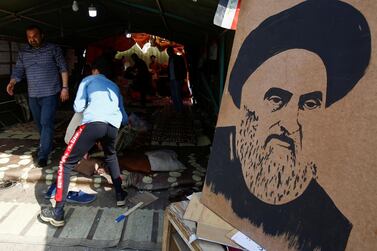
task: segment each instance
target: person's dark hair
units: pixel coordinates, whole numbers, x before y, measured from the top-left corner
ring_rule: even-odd
[[[240,49],[229,79],[229,91],[235,105],[239,108],[243,85],[251,74],[268,59],[284,51],[295,48],[308,50],[318,55],[324,63],[327,73],[327,93],[326,108],[345,96],[357,83],[364,74],[369,63],[371,52],[371,37],[368,23],[360,12],[349,4],[335,0],[308,0],[268,18],[247,36]]]
[[[44,34],[43,30],[38,26],[36,25],[30,25],[24,30],[27,31],[34,30],[38,30],[41,35],[45,35]]]
[[[100,56],[95,59],[91,65],[92,70],[95,69],[97,69],[100,73],[104,75],[108,78],[111,79],[113,75],[112,72],[111,62],[105,57],[104,56]]]
[[[140,58],[139,57],[136,53],[135,54],[134,52],[131,56],[131,57],[134,61]]]

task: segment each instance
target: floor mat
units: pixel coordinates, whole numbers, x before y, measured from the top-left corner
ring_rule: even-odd
[[[13,125],[0,132],[0,138],[3,139],[35,139],[33,140],[39,139],[39,134],[36,126],[34,122],[29,122],[25,123],[21,123]]]
[[[193,121],[193,117],[190,110],[188,108],[184,113],[180,114],[174,113],[172,106],[165,106],[160,112],[155,122],[154,127],[152,133],[152,145],[158,145],[185,146],[196,146],[197,142]]]
[[[34,140],[10,139],[0,139],[0,180],[13,180],[29,182],[44,181],[49,185],[56,179],[57,172],[60,159],[64,150],[62,146],[55,147],[48,161],[48,166],[44,168],[35,168],[33,157],[35,158],[37,149],[38,141]],[[96,175],[90,177],[86,177],[72,170],[71,175],[71,184],[87,183],[92,184],[95,189],[100,189],[101,186],[109,184],[107,177]]]
[[[15,124],[6,128],[0,132],[0,139],[26,139],[39,140],[40,136],[36,124],[32,121],[27,122]],[[63,117],[65,115],[64,119],[61,118],[55,122],[54,139],[60,139],[65,136],[66,129],[70,120],[72,113],[63,112],[59,112],[56,114],[60,114],[59,117]]]
[[[62,228],[54,228],[40,222],[37,217],[40,210],[40,205],[36,203],[24,203],[0,202],[0,242],[9,243],[44,244],[59,246],[73,246],[77,245],[100,248],[112,247],[129,248],[135,248],[147,250],[160,250],[161,246],[163,217],[163,211],[159,210],[139,209],[132,214],[124,221],[119,223],[115,223],[115,218],[125,211],[125,208],[78,207],[73,206],[69,206],[65,208],[66,225]]]
[[[202,189],[202,188],[205,177],[207,164],[209,156],[209,147],[180,147],[178,148],[174,148],[178,155],[178,159],[183,163],[186,168],[187,169],[167,172],[153,172],[149,174],[145,174],[141,173],[124,171],[125,176],[129,175],[132,185],[139,190],[149,190],[149,191],[190,186]]]

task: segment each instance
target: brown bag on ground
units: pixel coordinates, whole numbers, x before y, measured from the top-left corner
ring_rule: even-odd
[[[90,160],[83,159],[78,163],[74,169],[74,171],[76,171],[88,177],[90,177],[95,173],[96,173],[98,169],[102,166],[102,161],[97,159],[91,158],[93,159],[88,159]]]
[[[123,155],[125,156],[118,157],[118,159],[119,165],[121,170],[125,170],[133,172],[139,172],[147,174],[151,173],[151,167],[148,159],[146,155],[142,153],[131,152],[127,152]]]

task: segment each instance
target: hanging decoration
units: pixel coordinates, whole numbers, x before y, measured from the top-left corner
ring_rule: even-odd
[[[241,0],[219,0],[219,2],[215,15],[214,20],[214,24],[221,27],[228,29],[236,30],[237,25],[238,21],[238,17],[240,9]]]

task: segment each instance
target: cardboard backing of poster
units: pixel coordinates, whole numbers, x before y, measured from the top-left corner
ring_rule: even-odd
[[[377,2],[372,0],[358,1],[313,0],[303,1],[283,0],[279,1],[269,0],[263,1],[249,0],[242,3],[217,125],[201,202],[231,225],[268,250],[377,250],[377,156],[374,151],[377,147],[377,91],[376,78]]]

